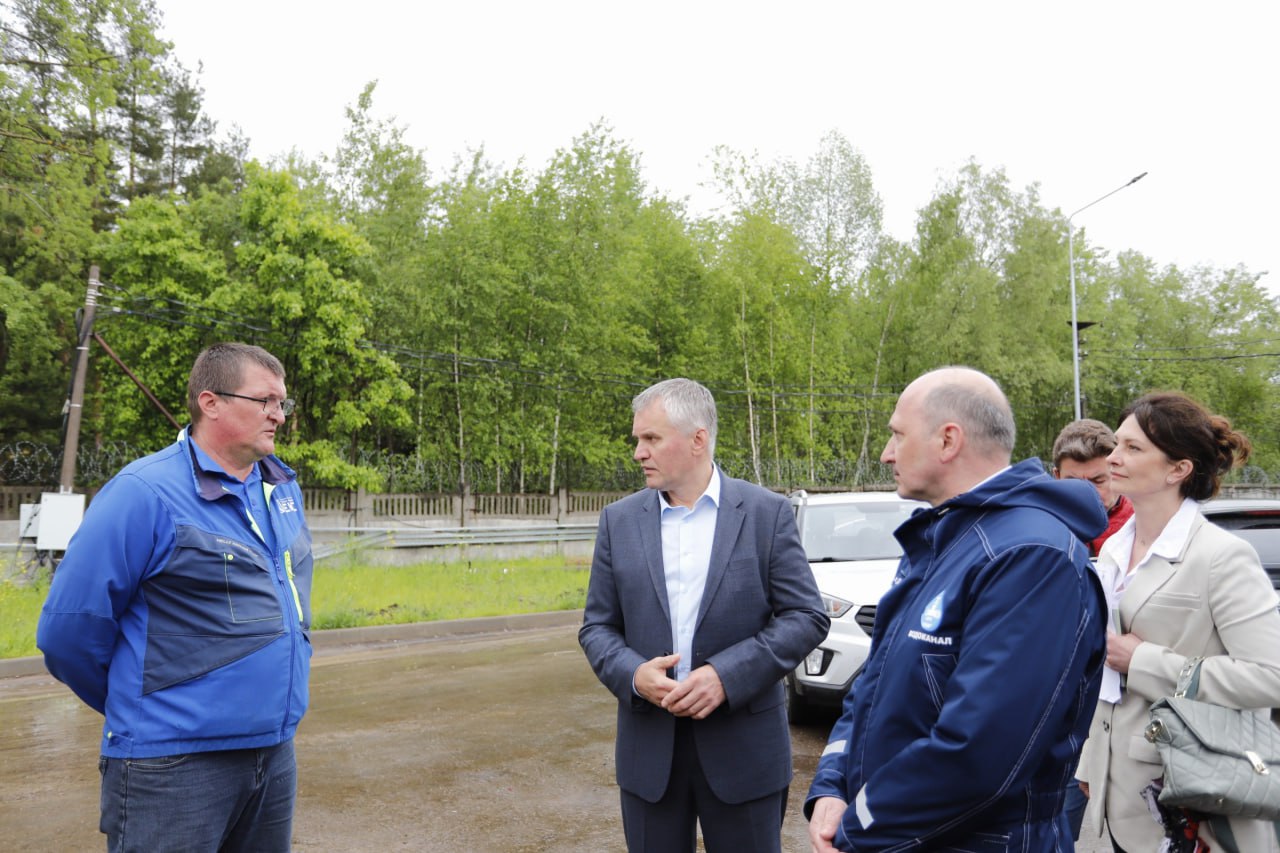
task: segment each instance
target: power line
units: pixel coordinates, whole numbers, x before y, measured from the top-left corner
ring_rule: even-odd
[[[501,380],[509,387],[547,391],[579,397],[588,396],[628,400],[650,383],[635,377],[604,372],[582,372],[535,367],[502,358],[433,351],[364,339],[357,344],[360,348],[375,351],[391,357],[403,371],[453,378],[482,379],[505,373]],[[255,319],[232,311],[193,304],[175,297],[131,296],[122,286],[110,285],[125,298],[103,300],[111,304],[107,317],[137,317],[148,321],[215,331],[226,329],[249,333],[259,340],[274,341],[286,346],[293,340]],[[838,401],[887,401],[897,397],[903,384],[809,386],[786,383],[749,389],[710,386],[725,411],[747,411],[748,406],[731,404],[730,399],[754,395],[768,413],[798,414],[819,413],[825,417],[882,414],[878,408],[849,408],[777,406],[775,400],[820,400],[827,404]],[[1223,355],[1181,356],[1138,355],[1110,350],[1092,350],[1088,356],[1097,360],[1159,362],[1201,362],[1280,357],[1280,353],[1235,353]],[[1148,352],[1175,352],[1275,342],[1278,338],[1266,338],[1243,342],[1227,342],[1180,347],[1144,348]],[[1034,410],[1057,409],[1049,404],[1039,404]],[[443,363],[448,366],[426,367],[425,362]],[[202,317],[202,321],[191,321],[192,315]],[[522,380],[512,375],[528,377]]]
[[[1198,350],[1211,350],[1228,348],[1237,349],[1249,346],[1276,343],[1280,338],[1268,338],[1246,341],[1226,340],[1209,343],[1180,346],[1160,347],[1144,344],[1135,348],[1138,350],[1152,353],[1167,352],[1182,352]],[[1108,348],[1096,348],[1091,352],[1112,354],[1130,352],[1126,350],[1116,350]]]
[[[221,328],[244,330],[259,336],[288,342],[271,328],[256,324],[252,318],[223,309],[214,309],[190,303],[174,297],[130,296],[123,287],[111,285],[127,297],[123,303],[139,306],[130,308],[111,307],[110,314],[117,317],[133,316],[154,321],[215,331]],[[471,366],[487,365],[509,371],[570,382],[585,380],[604,385],[613,384],[627,387],[637,392],[647,386],[647,382],[628,376],[598,372],[582,374],[575,371],[557,371],[527,366],[505,359],[421,350],[406,346],[365,340],[359,346],[393,356],[406,356],[411,359],[465,363]],[[764,385],[756,389],[717,388],[717,393],[724,395],[768,394],[772,396],[866,400],[896,396],[904,385],[883,384],[876,386],[852,385],[822,385],[810,390],[808,386],[789,384]],[[535,383],[527,387],[565,390],[564,386]],[[429,373],[418,366],[396,361],[403,367]],[[192,322],[187,319],[191,314],[206,318],[203,322]],[[873,386],[876,391],[860,391]]]
[[[1132,354],[1112,354],[1106,350],[1102,352],[1090,352],[1088,357],[1115,361],[1119,360],[1153,362],[1199,362],[1222,361],[1261,358],[1273,358],[1280,357],[1280,352],[1272,352],[1222,355],[1212,356],[1140,356]]]

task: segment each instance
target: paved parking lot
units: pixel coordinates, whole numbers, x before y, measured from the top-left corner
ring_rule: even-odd
[[[585,853],[623,849],[612,758],[615,702],[593,676],[576,643],[576,616],[567,614],[550,627],[485,635],[392,640],[413,631],[383,632],[361,646],[320,644],[312,673],[312,707],[298,734],[300,781],[294,849],[298,851],[495,851]],[[0,679],[0,845],[0,849],[18,851],[102,850],[103,838],[97,831],[97,749],[101,720],[47,675]],[[807,852],[806,828],[798,810],[825,740],[827,725],[792,727],[796,770],[783,845],[787,853]],[[1110,847],[1081,845],[1077,850],[1102,853]]]

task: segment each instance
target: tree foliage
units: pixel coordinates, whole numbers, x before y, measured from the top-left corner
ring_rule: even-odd
[[[103,282],[94,330],[167,411],[184,420],[186,374],[198,349],[218,339],[255,341],[282,357],[299,408],[281,437],[279,452],[313,483],[380,489],[384,459],[395,457],[396,483],[448,479],[456,489],[515,491],[637,484],[627,461],[631,396],[658,378],[689,375],[711,386],[720,404],[719,457],[729,471],[781,486],[883,481],[877,462],[895,397],[919,373],[948,363],[987,370],[1006,389],[1018,418],[1018,455],[1044,455],[1073,410],[1067,219],[1041,203],[1036,186],[1013,188],[1003,171],[972,162],[941,180],[907,241],[887,237],[871,169],[852,142],[835,132],[821,138],[809,159],[769,161],[721,147],[713,155],[722,209],[700,217],[646,184],[642,156],[600,120],[539,165],[500,166],[476,149],[433,176],[403,126],[375,111],[376,82],[366,85],[346,112],[348,128],[333,155],[309,162],[296,155],[265,165],[246,161],[247,141],[235,132],[222,138],[203,108],[200,81],[158,36],[152,0],[0,0],[0,441],[58,441],[89,266],[101,265]],[[1109,252],[1074,234],[1079,315],[1095,324],[1080,334],[1085,413],[1113,422],[1129,401],[1151,388],[1184,388],[1254,436],[1258,466],[1278,469],[1276,303],[1245,268],[1182,270],[1129,251]],[[172,427],[95,341],[80,443],[157,446],[172,440]]]

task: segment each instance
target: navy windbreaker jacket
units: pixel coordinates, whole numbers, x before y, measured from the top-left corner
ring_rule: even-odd
[[[938,506],[919,511],[895,532],[905,551],[894,584],[879,602],[870,656],[851,688],[818,767],[804,810],[810,815],[816,798],[833,795],[849,803],[834,841],[841,850],[1071,850],[1071,838],[1058,839],[1062,796],[1096,705],[1105,650],[1105,603],[1098,579],[1090,567],[1087,544],[1107,523],[1097,492],[1086,482],[1051,479],[1038,459],[1028,459]]]

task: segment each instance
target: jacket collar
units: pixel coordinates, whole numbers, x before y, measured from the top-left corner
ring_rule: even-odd
[[[1123,625],[1129,627],[1134,616],[1146,603],[1149,598],[1163,587],[1177,572],[1198,532],[1207,521],[1198,511],[1190,521],[1188,533],[1176,555],[1168,556],[1153,554],[1135,571],[1120,601],[1121,605]]]
[[[194,480],[198,496],[207,501],[218,500],[225,492],[223,485],[224,479],[229,476],[197,443],[191,435],[191,427],[187,426],[179,433],[178,443],[186,446],[192,466]],[[286,466],[273,454],[262,459],[257,463],[259,473],[264,483],[276,486],[296,478],[295,472]]]

